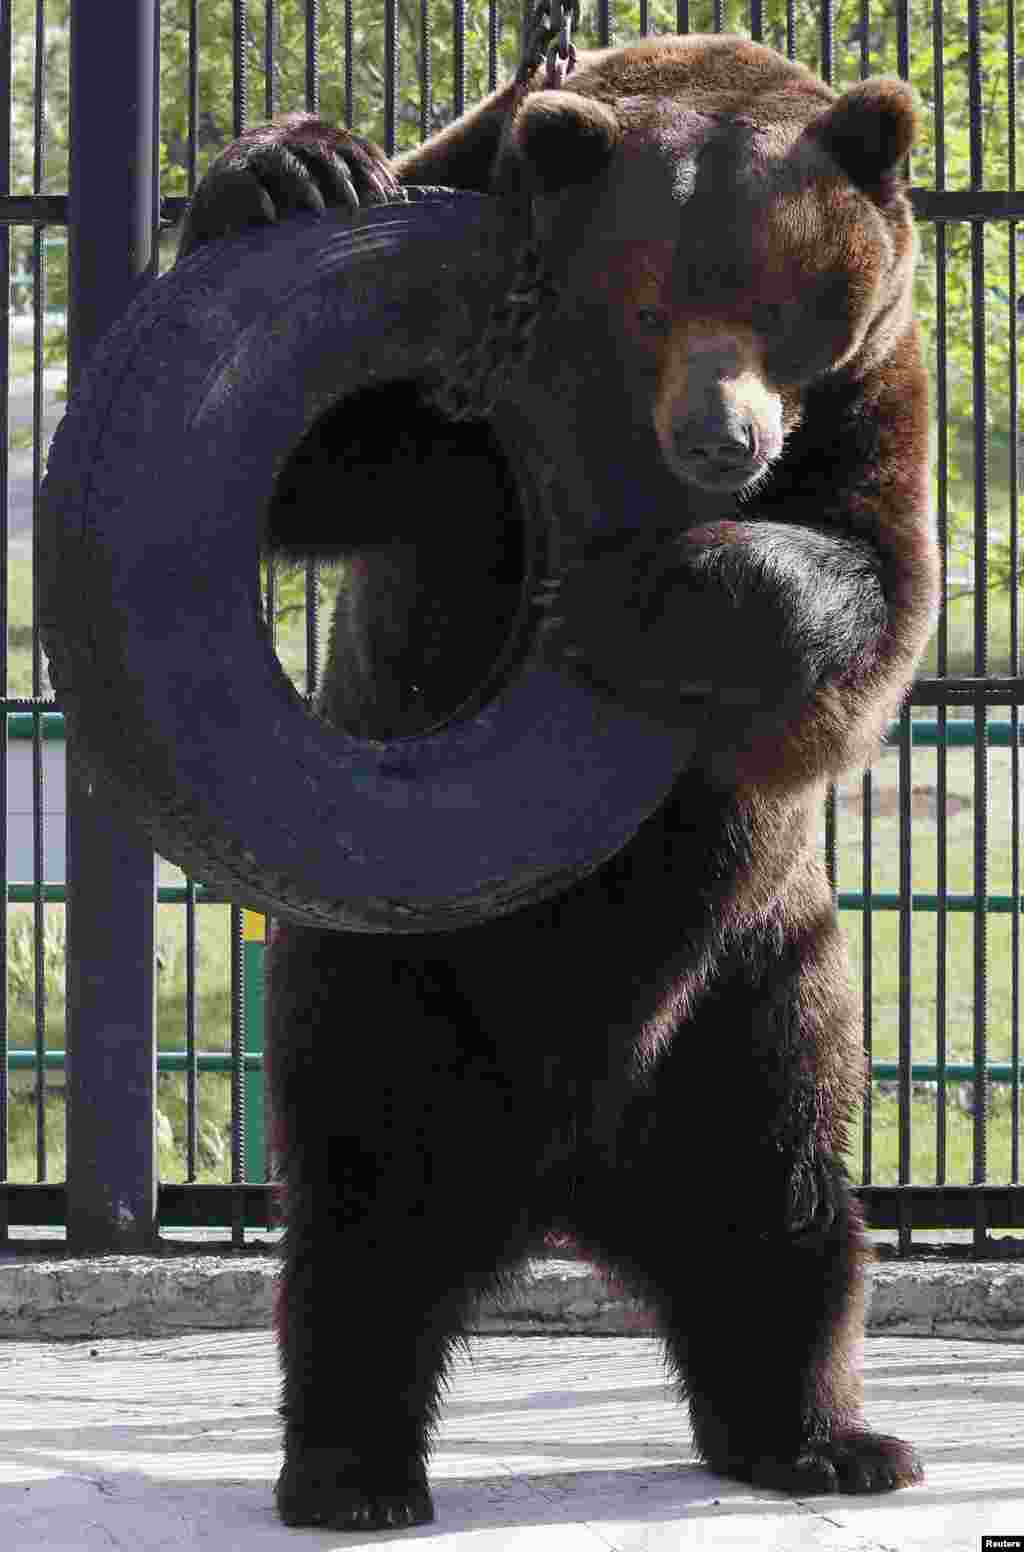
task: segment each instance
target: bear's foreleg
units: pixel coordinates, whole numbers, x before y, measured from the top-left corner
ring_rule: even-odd
[[[668,723],[694,727],[697,739],[696,760],[718,788],[788,801],[872,756],[908,675],[907,662],[891,663],[899,613],[888,596],[885,563],[863,539],[783,523],[723,520],[687,530],[667,541],[612,536],[601,543],[561,590],[558,621],[545,643],[553,662],[565,651],[573,671],[613,699]]]

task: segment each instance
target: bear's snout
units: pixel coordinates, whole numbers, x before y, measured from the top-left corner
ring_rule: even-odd
[[[688,416],[674,424],[672,432],[672,457],[678,472],[696,484],[713,488],[733,488],[747,482],[759,467],[755,429],[748,417],[725,404],[713,410]]]
[[[757,343],[747,332],[706,329],[681,328],[670,345],[654,412],[655,427],[665,460],[678,478],[713,492],[737,492],[758,478],[781,451],[784,431],[781,397],[764,382]]]

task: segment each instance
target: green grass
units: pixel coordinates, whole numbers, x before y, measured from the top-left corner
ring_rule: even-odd
[[[33,343],[30,339],[11,343],[9,361],[9,369],[10,379],[13,387],[15,379],[22,378],[30,378],[33,370],[35,355]]]
[[[969,913],[947,914],[945,963],[938,960],[938,919],[935,913],[913,913],[911,950],[912,1056],[915,1062],[935,1062],[938,1051],[938,985],[944,985],[946,1001],[946,1060],[971,1061],[974,1047],[974,919]],[[947,800],[946,879],[950,894],[974,893],[975,752],[970,748],[945,751]],[[872,915],[871,974],[871,1038],[873,1059],[886,1062],[898,1059],[899,913],[876,910]],[[990,912],[987,919],[986,1030],[989,1062],[1012,1059],[1012,916]],[[987,841],[988,895],[1012,894],[1013,788],[1012,751],[1006,747],[988,750]],[[888,748],[873,766],[872,885],[874,892],[899,892],[900,822],[895,807],[898,788],[898,750]],[[924,748],[911,751],[911,788],[925,788],[911,826],[911,888],[914,893],[937,893],[939,828],[933,809],[941,750]],[[863,891],[860,796],[861,772],[849,775],[837,788],[837,882],[840,893]],[[937,1180],[937,1107],[934,1097],[918,1094],[912,1104],[911,1129],[912,1180],[918,1184]],[[872,1120],[872,1181],[888,1185],[898,1180],[897,1100],[876,1095]],[[1011,1123],[1008,1086],[993,1085],[988,1131],[987,1178],[995,1184],[1011,1176]],[[968,1184],[973,1178],[973,1116],[953,1104],[947,1104],[945,1181]],[[948,611],[949,673],[973,674],[974,600],[970,597],[952,603]],[[989,595],[989,673],[1011,673],[1009,593],[994,589]],[[862,912],[845,910],[839,917],[848,941],[854,986],[863,985],[864,949]],[[863,1178],[859,1124],[849,1156],[854,1179]],[[924,663],[925,673],[935,672],[936,644],[933,640]],[[1008,721],[1009,709],[993,707],[989,720]],[[915,715],[934,720],[935,710],[923,707]],[[818,836],[824,848],[824,822]]]
[[[23,697],[32,695],[32,576],[30,559],[13,552],[9,558],[8,579],[8,696]],[[50,693],[48,684],[43,693]]]
[[[202,1051],[227,1051],[230,1047],[230,912],[227,906],[205,905],[197,910],[197,1048]],[[157,1031],[160,1050],[184,1050],[186,1021],[185,907],[160,904],[157,918],[158,950]],[[8,989],[9,1042],[12,1049],[34,1049],[34,937],[31,906],[12,905],[8,917],[9,984]],[[198,1083],[199,1182],[206,1183],[230,1179],[230,1087],[226,1074],[199,1074]],[[18,1070],[11,1074],[9,1178],[17,1182],[37,1179],[35,1072]],[[44,906],[45,1048],[65,1049],[64,986],[64,905]],[[178,1181],[185,1179],[185,1076],[177,1073],[158,1076],[160,1171],[163,1180]],[[64,1178],[64,1075],[53,1069],[44,1076],[48,1179]],[[161,868],[161,883],[181,882],[178,871],[165,862]]]
[[[935,1062],[938,1052],[938,1001],[940,985],[946,998],[946,1060],[971,1061],[974,1043],[974,918],[965,912],[947,914],[944,963],[938,956],[938,916],[918,911],[912,916],[911,949],[912,1058],[917,1062]],[[870,1010],[872,1056],[879,1061],[897,1060],[900,977],[898,912],[872,912],[870,959],[872,979]],[[947,819],[946,862],[948,891],[968,895],[974,890],[974,752],[967,748],[946,751],[947,809],[954,798],[965,805]],[[987,919],[986,1029],[989,1061],[1010,1061],[1012,1054],[1011,956],[1012,916],[992,912]],[[1012,776],[1010,748],[992,748],[988,754],[988,894],[1011,894]],[[898,754],[890,749],[874,765],[871,882],[875,893],[899,891],[899,815],[878,812],[896,800]],[[850,798],[859,796],[859,780],[844,782],[837,791],[837,863],[839,892],[861,892],[864,887],[860,811],[850,807]],[[938,829],[936,818],[919,812],[911,826],[911,886],[914,893],[937,893]],[[912,1108],[912,1151],[916,1182],[936,1180],[936,1105],[920,1096]],[[880,1100],[874,1118],[873,1180],[891,1184],[896,1178],[895,1101]],[[946,1180],[965,1183],[972,1179],[972,1119],[959,1111],[948,1110]],[[988,1148],[989,1180],[1010,1179],[1010,1116],[1001,1087],[996,1085]],[[865,948],[863,912],[841,912],[855,986],[862,986]],[[940,751],[920,748],[912,752],[910,785],[935,791]],[[850,1157],[855,1176],[860,1179],[860,1138]]]
[[[872,1185],[890,1185],[898,1183],[898,1098],[894,1095],[879,1095],[876,1088],[872,1108]],[[911,1105],[910,1181],[914,1185],[937,1183],[937,1100],[917,1095]],[[987,1181],[995,1185],[1010,1181],[1011,1137],[1011,1093],[1008,1085],[994,1085],[987,1129]],[[951,1085],[947,1096],[945,1184],[960,1185],[973,1182],[973,1117],[954,1102]],[[861,1139],[862,1111],[858,1111],[852,1146],[847,1156],[852,1180],[863,1182]]]

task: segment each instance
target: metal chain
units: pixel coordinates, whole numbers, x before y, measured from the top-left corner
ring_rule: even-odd
[[[450,420],[485,419],[506,391],[514,374],[526,364],[531,354],[540,317],[556,293],[544,266],[539,243],[531,238],[519,247],[513,281],[502,299],[492,306],[484,331],[458,357],[449,376],[431,396],[431,402]]]
[[[451,420],[486,419],[509,386],[514,373],[525,366],[531,354],[540,317],[557,293],[544,266],[540,242],[530,237],[519,248],[512,284],[502,300],[493,305],[483,333],[459,355],[449,376],[431,397],[433,404]],[[523,53],[515,79],[516,93],[514,112],[529,89],[529,81],[543,59],[548,62],[544,88],[560,88],[576,65],[576,50],[570,34],[579,21],[579,0],[537,0],[527,24]]]
[[[575,64],[576,52],[571,40],[571,31],[578,28],[580,16],[580,0],[569,0],[568,6],[563,6],[562,0],[537,0],[526,25],[523,52],[515,79],[517,88],[524,91],[531,77],[543,60],[547,59],[546,87],[561,86]]]

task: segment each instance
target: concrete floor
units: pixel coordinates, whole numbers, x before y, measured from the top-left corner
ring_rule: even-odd
[[[979,1552],[982,1533],[1024,1534],[1024,1346],[1017,1343],[895,1338],[869,1338],[866,1356],[868,1412],[874,1426],[912,1438],[927,1463],[927,1485],[881,1497],[791,1500],[712,1477],[694,1463],[685,1415],[670,1398],[655,1340],[644,1337],[478,1337],[456,1369],[431,1472],[438,1518],[433,1526],[374,1535],[285,1530],[273,1516],[271,1488],[278,1464],[276,1357],[269,1332],[217,1333],[195,1336],[44,1343],[10,1341],[0,1346],[0,1545],[4,1552],[90,1552],[113,1548],[268,1552],[274,1548],[361,1548],[429,1540],[435,1552],[652,1552],[696,1548],[847,1552]]]

